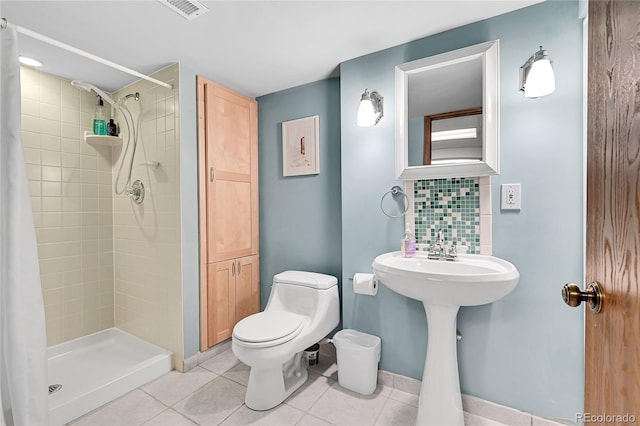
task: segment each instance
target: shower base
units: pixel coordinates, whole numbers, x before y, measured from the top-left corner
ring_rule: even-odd
[[[58,384],[63,386],[49,395],[50,425],[62,425],[85,414],[166,373],[171,370],[171,352],[144,341],[117,328],[111,328],[48,348],[49,386]]]

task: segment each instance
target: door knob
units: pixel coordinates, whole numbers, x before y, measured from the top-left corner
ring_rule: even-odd
[[[588,303],[591,310],[596,314],[600,312],[602,308],[602,304],[604,297],[600,284],[596,281],[592,281],[585,291],[581,291],[578,285],[571,283],[565,284],[562,290],[562,297],[565,303],[570,306],[575,307],[579,306],[583,301]]]

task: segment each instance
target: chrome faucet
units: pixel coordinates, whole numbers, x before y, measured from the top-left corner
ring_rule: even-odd
[[[455,243],[452,243],[451,247],[447,252],[446,245],[444,236],[444,232],[442,228],[438,228],[436,232],[436,241],[432,246],[427,252],[427,258],[432,260],[457,261],[457,254],[456,247]]]

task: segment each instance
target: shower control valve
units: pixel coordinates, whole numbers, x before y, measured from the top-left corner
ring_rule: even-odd
[[[125,190],[125,194],[133,200],[136,204],[140,204],[144,201],[145,190],[142,181],[138,180],[133,182],[132,186]]]

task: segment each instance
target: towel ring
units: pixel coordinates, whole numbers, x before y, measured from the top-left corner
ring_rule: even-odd
[[[400,217],[405,215],[409,208],[409,199],[406,193],[402,189],[402,188],[396,185],[392,187],[389,191],[385,192],[382,197],[380,203],[380,207],[383,213],[387,216],[391,218],[395,218]],[[404,205],[404,211],[396,215],[388,214],[384,209],[383,204],[385,197],[390,194],[395,198],[399,195],[403,195],[405,200]]]

